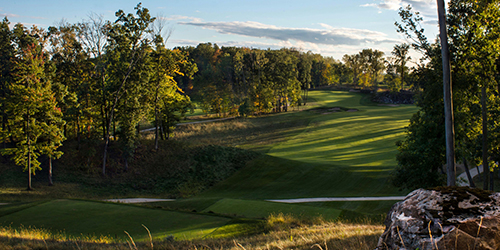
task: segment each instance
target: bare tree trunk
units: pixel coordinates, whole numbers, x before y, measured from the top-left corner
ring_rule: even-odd
[[[156,89],[155,94],[155,104],[154,102],[155,110],[155,150],[158,150],[159,146],[159,141],[158,143],[159,137],[159,125],[158,112],[159,114],[158,108],[159,90],[160,85],[159,74],[157,74],[158,80]],[[159,72],[159,68],[157,71]]]
[[[30,148],[29,144],[30,144],[28,140],[28,186],[27,190],[29,191],[32,190],[31,179],[31,155]]]
[[[453,103],[452,100],[451,77],[451,66],[450,61],[446,25],[446,17],[444,0],[437,0],[440,30],[441,50],[442,54],[443,74],[444,107],[446,138],[446,149],[447,171],[447,186],[456,186],[456,169],[455,156],[454,133]]]
[[[52,159],[53,158],[49,157],[49,186],[53,186],[54,184],[53,185],[52,172]]]
[[[494,191],[494,171],[490,171],[490,191]]]
[[[482,146],[483,176],[483,188],[484,190],[488,190],[488,181],[490,173],[489,169],[488,158],[488,143],[487,139],[488,137],[487,118],[486,97],[486,88],[484,85],[481,90],[482,94],[481,96],[482,116],[482,128],[483,132],[482,139]]]
[[[472,177],[470,173],[470,172],[467,161],[465,157],[463,157],[463,162],[465,169],[467,177],[469,182],[469,186],[473,188],[475,188],[476,187]]]
[[[81,133],[80,122],[80,118],[78,115],[77,120],[76,134],[77,136],[77,149],[80,150],[81,148]]]
[[[158,150],[159,146],[159,130],[158,117],[158,113],[156,105],[155,107],[155,150]]]
[[[28,156],[28,163],[27,161],[28,167],[28,186],[27,190],[29,191],[32,190],[31,179],[31,149],[30,132],[29,134],[30,126],[30,118],[29,111],[28,109],[27,120],[27,128],[26,132],[27,138]]]

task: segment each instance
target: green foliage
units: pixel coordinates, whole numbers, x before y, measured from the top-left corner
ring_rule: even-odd
[[[489,161],[496,159],[497,148],[490,143],[497,142],[499,137],[496,133],[486,135],[486,130],[498,131],[497,124],[491,121],[498,112],[498,83],[494,77],[498,72],[496,65],[499,59],[500,41],[497,34],[500,32],[497,20],[500,16],[498,1],[491,2],[483,1],[465,1],[450,1],[447,19],[450,42],[451,57],[453,68],[453,83],[455,126],[457,147],[457,154],[460,160],[464,160],[475,165],[479,164],[482,153],[490,153]],[[394,175],[394,182],[401,187],[411,188],[435,186],[442,183],[442,167],[445,149],[444,140],[443,101],[441,79],[441,58],[439,44],[431,44],[423,34],[420,23],[423,19],[417,13],[413,13],[411,7],[400,9],[402,24],[397,24],[398,31],[413,40],[412,47],[422,52],[428,62],[420,64],[414,75],[416,79],[414,88],[418,91],[417,104],[421,110],[412,118],[405,140],[399,143],[398,168]],[[486,126],[487,130],[480,125],[483,121],[481,110],[488,111]],[[486,105],[480,103],[482,96],[479,90],[484,87],[486,91],[485,101]],[[481,148],[481,143],[483,138],[487,139],[486,147]]]
[[[397,156],[398,166],[394,172],[392,181],[396,186],[410,190],[417,188],[426,188],[438,186],[445,184],[445,177],[442,168],[444,161],[445,150],[442,146],[444,142],[444,121],[439,122],[426,116],[421,110],[413,116],[407,129],[407,135],[405,140],[397,143],[399,152]]]
[[[351,55],[344,55],[342,59],[345,65],[349,69],[348,74],[352,76],[353,81],[352,84],[366,87],[375,86],[378,84],[380,74],[385,68],[383,57],[384,53],[380,51],[376,50],[369,49],[365,49],[357,54]]]
[[[399,45],[395,45],[392,54],[395,58],[395,64],[397,64],[398,71],[400,78],[400,83],[401,87],[404,87],[405,79],[406,64],[411,58],[412,57],[408,56],[410,46],[407,44],[403,44]]]
[[[252,108],[250,102],[249,98],[245,99],[243,103],[239,106],[238,111],[239,115],[245,117],[251,114],[252,112]]]
[[[194,164],[191,169],[190,174],[193,180],[202,184],[203,187],[209,187],[227,178],[243,167],[251,160],[255,158],[258,154],[253,152],[235,148],[212,145],[201,147],[192,152],[193,156]]]
[[[398,92],[401,90],[402,86],[401,82],[401,78],[399,78],[391,74],[387,74],[384,76],[384,80],[385,84],[387,84],[388,87],[391,92]]]
[[[45,154],[52,158],[59,158],[63,152],[57,152],[57,149],[65,138],[62,133],[62,127],[64,124],[61,111],[57,106],[56,100],[52,91],[50,78],[46,77],[45,56],[41,47],[33,43],[21,49],[15,63],[13,81],[8,84],[9,95],[5,96],[5,111],[8,115],[7,125],[8,129],[2,128],[2,137],[4,141],[10,139],[12,144],[17,145],[13,148],[6,148],[2,150],[2,154],[7,155],[13,155],[12,158],[17,165],[21,166],[31,174],[40,169],[40,163],[38,159],[41,154]],[[25,32],[17,35],[28,36]],[[31,189],[31,182],[27,184]],[[34,37],[32,42],[36,42]]]

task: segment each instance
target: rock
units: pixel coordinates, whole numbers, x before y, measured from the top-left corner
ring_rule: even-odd
[[[395,204],[391,209],[385,221],[386,228],[379,240],[376,250],[389,249],[449,249],[474,249],[478,250],[495,249],[500,249],[500,193],[492,193],[478,189],[471,189],[467,187],[443,187],[430,190],[419,189],[412,192],[402,201]]]

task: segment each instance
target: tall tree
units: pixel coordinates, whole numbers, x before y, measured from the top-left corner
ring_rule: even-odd
[[[62,125],[60,118],[62,115],[60,109],[55,105],[57,104],[51,86],[51,81],[46,75],[46,57],[43,51],[43,34],[33,27],[30,35],[21,25],[17,25],[16,29],[18,52],[15,61],[13,80],[8,85],[9,93],[6,104],[5,109],[10,116],[8,121],[11,129],[2,135],[12,138],[15,148],[7,148],[2,150],[2,154],[13,155],[12,157],[16,164],[25,168],[28,172],[28,190],[32,190],[31,181],[31,175],[41,169],[38,157],[42,154],[47,154],[54,157],[61,154],[54,152],[64,139],[61,135]],[[25,42],[32,40],[31,44]],[[46,142],[48,138],[52,142]],[[52,150],[47,150],[48,146]]]
[[[497,36],[500,31],[500,27],[497,20],[500,18],[500,1],[480,1],[480,2],[464,0],[458,1],[450,2],[450,13],[454,13],[449,17],[450,23],[450,36],[455,49],[457,69],[457,74],[467,74],[471,76],[462,78],[468,80],[463,85],[471,92],[481,98],[470,98],[465,104],[470,106],[474,99],[480,99],[482,135],[476,135],[481,137],[482,157],[482,161],[484,170],[483,181],[483,188],[488,189],[488,181],[493,181],[488,177],[491,175],[489,162],[494,159],[488,154],[493,148],[489,140],[496,140],[495,136],[488,134],[489,130],[495,131],[497,126],[496,123],[489,121],[488,117],[495,113],[490,111],[496,101],[499,97],[497,80],[495,76],[498,72],[497,63],[499,59],[500,47],[500,38]]]
[[[395,59],[395,64],[397,64],[399,74],[400,74],[402,88],[404,89],[405,72],[407,61],[408,63],[410,59],[411,61],[411,57],[407,54],[409,54],[409,48],[410,48],[409,44],[404,44],[398,45],[397,43],[394,47],[392,52],[391,52]]]
[[[123,105],[121,115],[122,140],[124,147],[124,159],[127,167],[128,160],[134,148],[135,139],[135,127],[139,121],[137,112],[140,112],[138,97],[134,96],[142,93],[139,85],[144,83],[140,69],[144,69],[147,52],[150,44],[150,39],[147,38],[147,33],[151,32],[149,26],[155,19],[150,16],[148,8],[143,8],[140,3],[134,8],[136,11],[136,15],[130,13],[126,15],[121,9],[114,14],[118,18],[110,28],[109,33],[109,43],[106,49],[106,56],[112,64],[110,81],[112,92],[112,96],[110,108],[107,115],[107,125],[103,158],[102,174],[106,175],[106,170],[107,154],[110,136],[110,130],[115,118],[115,112],[120,101]]]
[[[440,31],[440,36],[442,56],[443,74],[443,83],[445,114],[446,145],[447,179],[447,186],[456,186],[456,175],[455,152],[455,137],[454,128],[453,105],[451,82],[451,71],[450,54],[448,44],[448,40],[446,22],[446,16],[444,0],[437,0]]]

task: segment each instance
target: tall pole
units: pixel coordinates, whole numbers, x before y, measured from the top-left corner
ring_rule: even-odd
[[[440,35],[442,56],[443,74],[444,106],[445,120],[446,142],[446,151],[447,173],[447,186],[456,186],[456,168],[455,157],[454,134],[453,108],[451,82],[451,68],[447,35],[445,7],[444,0],[437,0],[438,12],[440,31]]]

